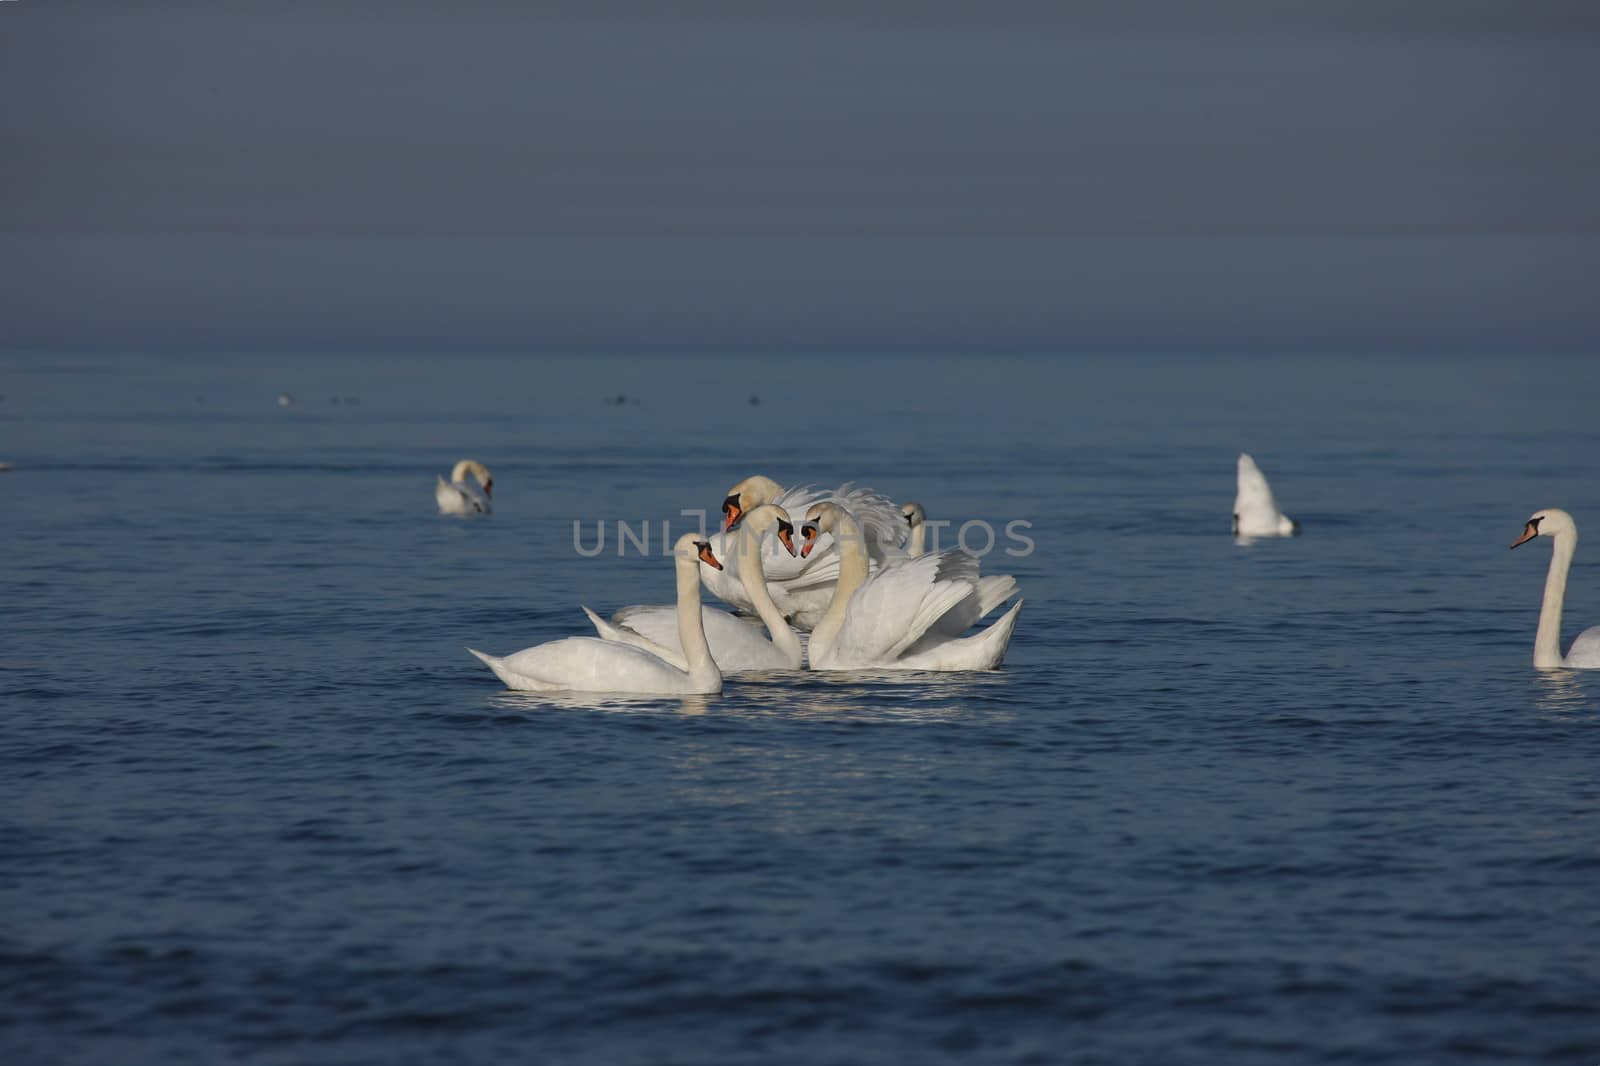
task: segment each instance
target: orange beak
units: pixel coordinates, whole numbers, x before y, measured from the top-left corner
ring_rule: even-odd
[[[792,534],[792,530],[788,528],[781,528],[778,533],[778,537],[783,546],[792,557],[796,555],[797,551],[793,542]]]
[[[1509,548],[1514,548],[1538,536],[1538,531],[1537,526],[1532,522],[1527,523],[1521,536],[1510,545]]]
[[[699,545],[698,557],[700,561],[720,571],[724,569],[723,565],[718,561],[713,552],[709,543],[703,543]]]
[[[733,494],[726,498],[721,509],[724,516],[723,532],[729,531],[737,524],[743,513],[738,494]]]
[[[799,553],[801,558],[807,558],[813,549],[818,533],[817,527],[811,526],[807,526],[802,529],[803,543]]]

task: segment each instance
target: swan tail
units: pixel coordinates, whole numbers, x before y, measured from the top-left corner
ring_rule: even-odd
[[[652,607],[648,605],[634,605],[618,611],[610,624],[605,622],[584,607],[602,638],[610,642],[630,645],[641,649],[685,672],[689,669],[686,657],[679,649],[668,644],[677,637],[677,624],[674,608]],[[702,607],[703,616],[710,610]]]
[[[510,689],[524,691],[537,691],[547,687],[536,684],[530,679],[511,670],[502,659],[468,647],[467,651],[490,668],[493,673]]]
[[[983,650],[983,669],[994,669],[1001,665],[1009,646],[1020,611],[1024,601],[1019,599],[1011,608],[986,630],[973,638]]]
[[[588,607],[580,605],[582,610],[594,627],[598,635],[603,639],[614,641],[622,640],[616,626],[600,617]]]

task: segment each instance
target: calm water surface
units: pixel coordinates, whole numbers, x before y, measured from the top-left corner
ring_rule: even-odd
[[[1564,506],[1590,534],[1571,576],[1564,640],[1600,619],[1599,361],[1542,359],[925,361],[178,359],[8,357],[0,363],[4,636],[0,651],[0,1050],[6,1062],[390,1062],[422,1058],[607,1063],[1600,1062],[1600,672],[1537,673],[1529,662],[1549,544],[1505,550],[1534,508]],[[506,692],[463,646],[506,652],[585,629],[579,609],[671,600],[660,525],[689,529],[737,479],[761,471],[786,482],[860,480],[949,520],[1028,521],[1033,553],[985,560],[1018,576],[1027,602],[1004,670],[975,676],[773,674],[697,699],[547,699]],[[1305,536],[1240,547],[1227,536],[1236,452],[1252,450]],[[474,523],[434,515],[431,479],[465,455],[495,470],[497,514]],[[616,553],[615,522],[649,523],[652,554]],[[574,552],[573,521],[609,528],[600,557]]]

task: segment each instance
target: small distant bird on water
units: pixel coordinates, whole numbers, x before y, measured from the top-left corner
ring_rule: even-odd
[[[486,466],[476,460],[464,459],[455,464],[448,482],[441,476],[437,478],[436,491],[436,500],[440,514],[468,516],[491,513],[490,496],[492,492],[493,478]],[[474,480],[468,480],[469,473]]]
[[[294,401],[291,394],[285,392],[279,394],[276,401],[278,406],[285,407],[292,405]]]

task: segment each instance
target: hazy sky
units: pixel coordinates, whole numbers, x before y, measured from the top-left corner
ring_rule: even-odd
[[[13,0],[0,9],[0,347],[652,350],[1600,349],[1600,4],[1437,0],[1410,3],[915,2],[350,3]]]

